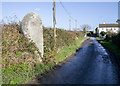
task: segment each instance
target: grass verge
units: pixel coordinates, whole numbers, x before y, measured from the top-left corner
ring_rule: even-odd
[[[34,52],[38,50],[34,43],[31,42],[29,43],[27,38],[22,34],[20,32],[20,26],[15,24],[16,25],[4,25],[4,27],[2,29],[2,67],[2,83],[5,84],[23,84],[28,80],[38,75],[45,73],[45,72],[50,70],[60,62],[61,62],[67,58],[69,56],[74,53],[75,53],[76,49],[79,47],[83,40],[85,40],[83,37],[83,32],[77,31],[67,31],[60,29],[56,29],[57,33],[57,43],[56,48],[54,51],[53,48],[54,43],[53,36],[53,29],[51,28],[43,28],[44,42],[44,53],[43,62],[38,62],[38,56]]]
[[[56,60],[56,64],[54,63],[42,64],[42,65],[43,67],[40,66],[41,64],[37,64],[35,68],[36,71],[35,72],[36,77],[38,75],[40,75],[46,72],[51,70],[52,68],[53,70],[53,66],[54,67],[59,63],[63,61],[69,56],[76,52],[76,51],[86,39],[82,38],[81,38],[77,40],[70,46],[66,46],[59,51],[59,55],[58,53],[55,58]],[[26,83],[29,84],[29,81]]]
[[[99,40],[100,43],[108,50],[114,54],[115,54],[115,55],[120,61],[120,50],[117,46],[117,45],[114,44],[105,40]]]
[[[79,47],[85,39],[83,38],[77,40],[70,46],[66,46],[62,49],[59,51],[59,55],[58,53],[55,58],[56,60],[56,64],[52,62],[47,62],[49,63],[43,64],[44,63],[37,64],[33,67],[32,68],[27,65],[26,65],[23,63],[19,65],[7,67],[6,69],[2,71],[4,79],[3,78],[4,84],[9,84],[7,83],[12,84],[21,84],[19,83],[25,84],[27,80],[29,80],[36,76],[44,73],[45,72],[50,70],[54,67],[60,62],[64,61],[67,57],[76,52],[76,49],[80,48]]]
[[[57,65],[60,61],[61,62],[67,58],[69,56],[76,52],[76,49],[78,49],[82,43],[82,42],[86,40],[83,38],[77,40],[75,40],[77,41],[71,44],[73,45],[69,46],[65,46],[59,53],[59,55],[58,53],[56,57],[55,57]]]

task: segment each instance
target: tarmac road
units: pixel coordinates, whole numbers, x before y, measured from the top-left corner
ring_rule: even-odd
[[[81,47],[75,55],[71,59],[61,66],[57,68],[56,69],[49,72],[41,77],[38,78],[32,82],[31,83],[48,84],[119,84],[119,70],[117,64],[114,63],[116,62],[112,62],[110,57],[108,53],[106,51],[94,38],[91,38],[85,42],[83,47]]]

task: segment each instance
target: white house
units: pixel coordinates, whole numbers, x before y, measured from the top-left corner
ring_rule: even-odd
[[[106,23],[102,24],[99,24],[99,27],[97,32],[99,33],[96,33],[100,36],[101,31],[108,32],[109,31],[114,33],[118,33],[120,30],[120,0],[118,3],[118,20],[116,22],[118,23],[112,24],[104,24]]]
[[[99,24],[98,33],[99,37],[100,35],[100,34],[103,30],[105,32],[109,32],[118,33],[120,30],[120,24],[116,23],[117,24]]]

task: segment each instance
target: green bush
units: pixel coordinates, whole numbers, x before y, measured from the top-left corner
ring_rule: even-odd
[[[109,32],[108,33],[106,36],[105,40],[111,42],[116,45],[120,48],[120,31],[118,34]]]
[[[102,30],[100,34],[103,36],[105,36],[107,33],[103,31]]]
[[[112,41],[112,43],[116,44],[120,49],[120,33],[116,34],[118,35],[113,36]]]

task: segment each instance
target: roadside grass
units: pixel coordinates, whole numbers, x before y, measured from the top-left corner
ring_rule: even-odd
[[[59,55],[58,53],[56,57],[55,57],[57,65],[60,61],[61,62],[69,56],[74,53],[75,53],[77,48],[79,48],[79,47],[85,39],[83,38],[79,38],[81,39],[76,40],[76,42],[75,42],[70,46],[65,46],[59,53]]]
[[[51,70],[52,69],[59,63],[63,61],[69,56],[76,52],[76,48],[77,50],[80,46],[86,39],[82,38],[79,38],[79,39],[75,41],[75,42],[70,45],[72,46],[66,46],[59,51],[59,52],[55,57],[56,63],[50,62],[49,62],[45,64],[41,63],[39,64],[35,64],[37,65],[33,68],[32,72],[36,73],[33,75],[34,77],[38,75],[40,75],[46,72]],[[32,76],[31,80],[33,78]],[[30,81],[30,78],[29,79]]]
[[[62,48],[56,56],[55,59],[56,59],[56,63],[51,62],[45,63],[46,64],[42,63],[41,63],[34,65],[35,66],[31,68],[31,67],[23,63],[19,65],[14,66],[10,66],[4,69],[2,72],[4,78],[3,79],[4,84],[18,84],[22,83],[22,84],[24,83],[25,84],[27,80],[29,80],[38,75],[43,74],[43,73],[48,71],[52,69],[54,69],[52,68],[56,66],[56,64],[59,64],[57,63],[61,62],[67,58],[67,57],[76,52],[76,49],[79,48],[79,47],[85,39],[83,38],[81,38],[75,41],[75,42],[70,45],[72,46],[65,46],[63,49]]]
[[[102,38],[98,36],[97,36],[94,38]]]
[[[107,49],[111,52],[115,54],[118,59],[120,60],[120,49],[114,44],[105,40],[99,40],[100,43]]]
[[[54,63],[49,63],[45,64],[39,63],[41,64],[36,64],[35,66],[31,68],[30,66],[24,64],[24,63],[19,65],[7,67],[4,71],[3,69],[2,72],[4,78],[2,80],[3,82],[1,83],[6,84],[18,84],[22,83],[23,84],[24,83],[25,85],[25,81],[29,80],[30,79],[34,76],[38,76],[36,75],[41,74],[53,68],[55,65]]]
[[[66,59],[67,57],[76,52],[76,50],[85,39],[83,37],[83,33],[79,31],[68,31],[56,28],[57,34],[57,41],[56,50],[53,50],[54,41],[53,38],[53,29],[51,28],[45,28],[43,29],[44,41],[44,56],[41,63],[37,61],[38,56],[35,53],[35,51],[39,50],[37,48],[32,42],[30,43],[27,41],[28,39],[24,37],[24,35],[19,32],[20,28],[20,26],[15,24],[16,25],[4,25],[4,27],[2,29],[2,84],[22,84],[26,83],[27,80],[29,80],[38,75],[41,74],[45,73],[45,72],[50,70],[60,62]]]
[[[86,39],[82,38],[79,38],[79,39],[75,41],[75,42],[70,45],[72,46],[66,46],[59,51],[59,52],[55,57],[56,62],[55,63],[51,62],[45,63],[47,64],[43,64],[41,63],[36,65],[33,70],[34,71],[31,71],[35,73],[34,77],[38,75],[40,75],[46,72],[51,70],[52,69],[59,63],[65,60],[67,57],[76,52],[76,48],[77,50],[80,46]]]
[[[6,84],[16,84],[22,82],[30,77],[32,72],[30,71],[32,70],[31,67],[28,66],[23,63],[23,64],[18,65],[14,66],[10,66],[5,69],[2,70],[2,75],[3,79],[2,80],[3,82],[1,83]]]

